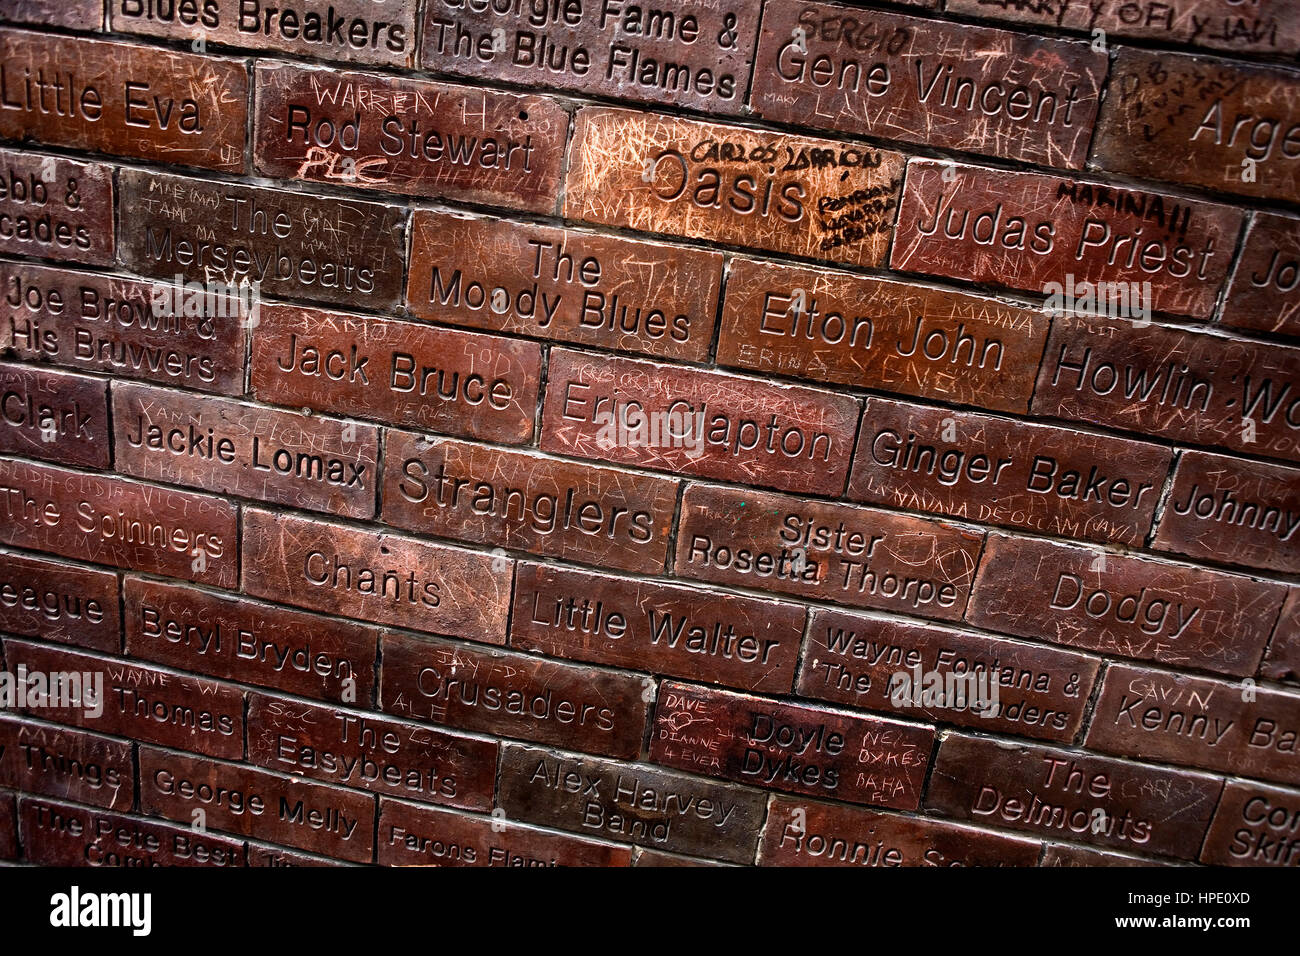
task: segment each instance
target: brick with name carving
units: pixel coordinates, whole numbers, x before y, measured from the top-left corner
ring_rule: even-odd
[[[760,791],[669,771],[643,764],[630,764],[507,743],[503,744],[497,806],[504,811],[506,819],[562,829],[590,837],[690,854],[707,854],[728,862],[752,863],[765,811],[765,796]]]
[[[918,806],[935,735],[933,727],[802,704],[789,704],[738,693],[666,681],[660,687],[649,753],[655,763],[766,788],[885,807],[914,809]]]
[[[1292,586],[1284,603],[1260,669],[1261,676],[1280,681],[1300,682],[1300,587]]]
[[[110,463],[106,384],[103,380],[71,373],[0,362],[0,452],[93,468],[107,468]]]
[[[667,583],[651,582],[523,561],[517,566],[510,643],[514,648],[730,686],[755,692],[788,693],[792,686],[806,612],[798,605]]]
[[[1245,676],[1254,672],[1285,594],[1283,586],[1235,574],[1130,555],[1120,555],[1065,543],[989,535],[966,618],[979,627],[1093,651]]]
[[[928,787],[924,808],[981,825],[1027,832],[1042,838],[1066,839],[1124,850],[1190,859],[1196,855],[1223,786],[1220,779],[1193,771],[1161,768],[1081,752],[950,733],[942,740]]]
[[[663,571],[679,485],[678,481],[556,459],[525,450],[514,451],[389,429],[386,433],[382,514],[386,523],[412,531],[516,549],[608,567],[648,573]]]
[[[76,472],[53,466],[0,459],[0,517],[0,542],[127,569],[167,575],[221,587],[233,587],[236,582],[236,505],[215,497],[129,481],[117,477]]]
[[[962,631],[818,608],[812,615],[796,692],[801,695],[914,719],[938,720],[989,732],[1003,732],[1069,744],[1079,729],[1100,664],[1096,657]]]
[[[865,400],[862,428],[846,497],[863,502],[1084,539],[1139,544],[1145,540],[1172,460],[1172,451],[1161,446],[993,416],[869,397]]]
[[[1226,326],[1300,337],[1300,220],[1261,212],[1254,215],[1248,229],[1222,309],[1220,323]]]
[[[379,448],[377,427],[318,416],[263,408],[217,397],[189,395],[145,385],[118,382],[112,385],[115,465],[120,472],[143,478],[357,518],[371,518],[375,515]]]
[[[1300,866],[1300,791],[1230,780],[1226,784],[1200,856],[1201,863],[1222,866]]]
[[[801,0],[776,0],[764,8],[750,100],[757,114],[770,121],[806,125],[852,134],[899,140],[1053,166],[1080,168],[1085,161],[1107,67],[1107,55],[1081,43],[874,11],[864,23],[860,11]]]
[[[1109,78],[1110,94],[1100,110],[1090,162],[1110,172],[1170,181],[1274,200],[1300,201],[1300,105],[1300,78],[1288,71],[1200,56],[1124,48],[1119,51]]]
[[[289,850],[275,846],[258,844],[249,840],[246,844],[247,854],[247,866],[251,868],[322,867],[346,867],[352,865],[345,862],[303,852]]]
[[[272,403],[310,408],[512,445],[531,440],[540,381],[540,347],[533,343],[412,323],[279,305],[266,308],[254,333],[250,373],[252,395]]]
[[[1300,525],[1300,469],[1296,469],[1187,450],[1180,455],[1153,547],[1197,558],[1295,573],[1300,571],[1300,536],[1295,534]]]
[[[363,705],[370,703],[376,682],[374,666],[378,645],[378,629],[323,617],[242,598],[200,591],[186,586],[128,576],[123,585],[127,653],[133,657],[208,676],[262,686],[314,698],[342,701],[348,696]]]
[[[415,210],[412,222],[412,252],[406,305],[418,317],[484,330],[699,362],[706,360],[712,338],[722,265],[721,253],[575,230],[428,210]]]
[[[131,810],[135,797],[135,785],[132,744],[94,734],[63,727],[0,717],[0,785],[46,796],[117,810]]]
[[[907,867],[1036,866],[1041,846],[1037,840],[986,831],[951,822],[773,796],[765,823],[759,854],[759,864],[770,866]]]
[[[196,810],[203,810],[207,827],[299,848],[354,862],[371,862],[374,844],[375,796],[296,779],[248,766],[188,757],[141,746],[139,754],[140,801],[141,811],[189,824]]]
[[[1048,320],[1041,312],[976,295],[882,279],[739,258],[730,263],[717,357],[719,364],[831,383],[869,388],[1013,412],[1026,412],[1047,333]]]
[[[1243,214],[1231,207],[1154,192],[1032,172],[999,170],[918,158],[910,162],[890,260],[891,268],[1000,285],[1046,295],[1049,310],[1102,309],[1106,313],[1148,318],[1152,310],[1209,318],[1228,272]]]
[[[498,644],[505,644],[513,565],[510,559],[411,538],[246,507],[243,528],[243,591],[252,596],[355,618]]]
[[[900,197],[904,160],[900,154],[867,146],[608,108],[586,107],[577,112],[569,158],[563,215],[585,221],[867,266],[883,265]]]
[[[674,569],[678,575],[707,581],[779,592],[852,606],[881,608],[927,617],[959,621],[967,601],[984,535],[921,518],[873,509],[718,486],[688,485],[683,497]]]
[[[102,29],[104,13],[102,0],[6,0],[0,7],[0,21],[24,22],[43,27],[54,26],[75,30],[89,30],[98,31]]]
[[[114,572],[63,563],[40,557],[0,552],[0,630],[13,634],[41,638],[99,651],[116,652],[121,648],[121,631],[118,610],[118,578]]]
[[[770,486],[802,493],[838,494],[844,486],[860,409],[855,399],[818,389],[774,383],[712,371],[669,367],[641,360],[590,355],[568,350],[554,350],[550,357],[540,445],[543,450],[692,475]]]
[[[230,285],[254,284],[262,294],[295,296],[382,310],[400,302],[403,277],[405,210],[395,206],[298,193],[281,188],[257,187],[125,168],[119,172],[120,205],[131,212],[133,227],[120,238],[118,256],[121,264],[138,273],[172,280],[178,274],[191,281],[218,281]]]
[[[203,56],[126,43],[68,37],[0,28],[0,91],[4,107],[0,112],[0,137],[32,140],[51,145],[230,172],[243,171],[248,88],[245,63],[233,59]]]
[[[115,235],[112,168],[107,165],[0,148],[0,252],[67,260],[85,264],[107,264],[113,262]],[[0,99],[7,99],[8,90],[0,86]],[[0,117],[6,112],[7,102],[0,102]]]

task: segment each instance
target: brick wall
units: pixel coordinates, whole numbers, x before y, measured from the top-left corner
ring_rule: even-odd
[[[804,2],[505,0],[0,0],[0,389],[0,639],[5,673],[103,675],[99,701],[26,698],[0,716],[0,858],[51,864],[768,864],[963,865],[1298,864],[1300,852],[1300,373],[1300,16],[1285,0]],[[959,675],[988,679],[980,708],[951,697]]]

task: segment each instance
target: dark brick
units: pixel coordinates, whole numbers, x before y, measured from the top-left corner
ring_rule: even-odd
[[[0,630],[14,634],[56,641],[90,649],[116,653],[121,647],[121,630],[118,612],[118,579],[116,573],[58,562],[39,557],[0,552]]]

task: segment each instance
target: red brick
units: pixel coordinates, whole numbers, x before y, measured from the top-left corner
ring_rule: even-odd
[[[6,664],[15,671],[22,664],[28,672],[92,674],[92,684],[102,676],[103,695],[102,714],[95,716],[83,706],[28,706],[24,712],[41,718],[94,730],[120,737],[234,759],[244,756],[244,694],[234,687],[186,675],[178,675],[149,666],[10,640],[5,640]],[[88,693],[84,700],[97,706]]]
[[[1292,586],[1284,603],[1260,669],[1261,676],[1275,680],[1300,683],[1300,587]]]
[[[1264,785],[1228,780],[1200,855],[1200,862],[1221,866],[1300,866],[1300,792]]]
[[[351,865],[344,862],[306,853],[286,849],[270,845],[261,845],[249,840],[246,844],[247,856],[247,866],[251,868],[324,867],[343,867]]]
[[[1048,843],[1045,848],[1040,866],[1045,867],[1131,867],[1176,866],[1176,863],[1128,856],[1118,853],[1063,844]]]
[[[182,827],[143,818],[31,798],[23,796],[19,805],[19,817],[26,856],[31,862],[46,866],[150,867],[161,866],[243,867],[244,863],[244,843],[224,836],[197,832],[188,825]]]
[[[797,0],[776,0],[764,7],[750,100],[757,114],[770,121],[797,124],[1054,166],[1081,167],[1085,161],[1107,65],[1107,55],[1081,43],[874,11],[864,23],[858,10]]]
[[[10,794],[0,793],[0,859],[12,860],[17,858],[18,854],[16,807],[14,796]]]
[[[863,266],[883,265],[899,199],[904,159],[900,154],[854,144],[614,109],[589,107],[578,110],[571,146],[563,212],[566,218],[845,262]]]
[[[429,210],[415,210],[412,222],[412,251],[406,298],[408,308],[419,317],[479,329],[698,362],[706,360],[712,339],[722,267],[721,253],[568,229]]]
[[[726,685],[757,692],[786,693],[790,692],[806,616],[805,609],[796,605],[672,584],[617,577],[544,564],[520,563],[516,573],[514,608],[511,620],[511,645],[528,651]]]
[[[234,680],[321,699],[370,704],[376,682],[374,673],[379,633],[376,628],[330,619],[238,597],[200,591],[186,586],[131,577],[126,578],[123,590],[128,654],[132,657],[227,680]]]
[[[497,755],[497,743],[432,730],[364,713],[254,694],[250,695],[248,715],[248,762],[285,773],[416,800],[471,809],[486,809],[491,803]]]
[[[1300,694],[1116,663],[1107,669],[1085,743],[1092,749],[1290,783],[1300,783],[1300,758],[1295,745],[1300,734]]]
[[[934,160],[911,160],[890,259],[891,268],[1010,287],[1064,298],[1068,289],[1078,298],[1099,282],[1124,284],[1125,290],[1142,292],[1141,300],[1148,309],[1209,319],[1225,280],[1242,219],[1240,210],[1197,200],[1038,173],[989,169]],[[1141,283],[1150,282],[1150,295]]]
[[[587,667],[517,653],[473,648],[447,641],[423,641],[390,634],[384,638],[381,677],[382,709],[392,714],[461,729],[558,745],[589,753],[632,759],[639,756],[653,684],[645,677]]]
[[[1233,574],[1130,555],[1119,555],[1063,543],[989,536],[966,619],[979,627],[1099,652],[1245,676],[1255,670],[1284,595],[1282,587]]]
[[[287,306],[265,308],[253,340],[250,381],[252,395],[272,403],[304,407],[513,445],[531,440],[540,380],[541,358],[538,344],[416,324]]]
[[[1035,866],[1041,847],[1037,840],[986,831],[946,821],[775,797],[771,801],[760,848],[759,864],[771,866],[912,867]]]
[[[1251,219],[1222,310],[1220,322],[1226,326],[1300,337],[1300,220],[1266,213],[1256,213]]]
[[[550,458],[531,451],[514,451],[389,429],[386,435],[382,516],[388,524],[423,533],[506,547],[609,567],[649,573],[661,572],[664,566],[677,497],[678,481]]]
[[[131,810],[136,796],[132,745],[95,734],[34,722],[0,717],[0,785],[59,799],[65,799],[115,810]]]
[[[245,64],[236,60],[190,54],[137,45],[4,29],[0,33],[0,74],[10,92],[8,102],[16,105],[0,114],[0,136],[11,139],[31,139],[51,145],[232,172],[243,171],[248,84]],[[64,86],[53,98],[47,92],[58,81]],[[35,85],[42,77],[46,85],[43,90]]]
[[[524,209],[539,213],[555,210],[570,116],[552,99],[405,78],[336,71],[262,61],[256,67],[257,104],[254,161],[258,172],[277,177]]]
[[[687,867],[727,867],[729,864],[657,851],[638,848],[633,866],[642,867],[676,868]]]
[[[107,468],[110,462],[106,384],[103,380],[75,374],[0,362],[0,452],[94,468]]]
[[[7,544],[129,569],[163,574],[229,588],[236,583],[236,506],[218,498],[124,480],[117,477],[86,474],[54,467],[0,459],[0,489],[6,521],[0,524],[0,540]]]
[[[149,386],[118,382],[113,385],[113,407],[115,466],[120,472],[143,478],[357,518],[370,518],[375,515],[379,445],[377,427],[263,408],[221,398],[191,395]]]
[[[102,0],[7,0],[0,8],[0,20],[30,23],[41,27],[54,26],[77,30],[102,30],[104,13]]]
[[[382,624],[389,624],[498,644],[505,644],[513,565],[509,559],[390,534],[359,529],[249,508],[245,510],[243,538],[244,591],[251,595]]]
[[[1294,535],[1300,524],[1300,470],[1187,450],[1181,453],[1154,542],[1155,548],[1219,562],[1230,562],[1288,572],[1300,572],[1300,538]]]
[[[1154,767],[1080,752],[948,733],[942,741],[928,787],[925,809],[980,824],[1028,832],[1040,837],[1071,839],[1107,847],[1191,859],[1197,852],[1222,788],[1222,780],[1195,772]]]
[[[849,802],[907,809],[917,808],[935,735],[932,727],[801,704],[791,704],[703,687],[664,681],[660,689],[651,741],[651,759],[663,765],[789,792],[835,798]]]
[[[107,264],[113,261],[115,235],[112,167],[102,164],[81,162],[47,155],[0,149],[0,223],[0,252],[69,260],[87,264]],[[4,49],[6,31],[0,30],[0,49]]]
[[[598,356],[556,349],[550,357],[546,400],[542,411],[542,450],[688,474],[770,486],[803,493],[839,494],[847,473],[860,409],[855,399],[821,390],[769,382],[712,371],[671,367],[633,359]]]
[[[1006,411],[1026,412],[1049,323],[1043,313],[985,297],[877,278],[735,258],[729,271],[718,351],[719,364],[837,384],[871,388]]]
[[[118,578],[113,572],[65,564],[38,557],[0,552],[0,630],[15,634],[40,638],[100,651],[117,652],[121,646],[121,630],[118,610]]]
[[[371,862],[374,852],[375,798],[371,795],[285,777],[252,767],[201,759],[140,747],[139,766],[142,811],[189,824],[202,809],[207,827],[357,862]]]
[[[499,819],[474,816],[382,798],[380,808],[377,863],[390,866],[489,867],[618,867],[630,865],[631,848],[536,829]]]
[[[1141,544],[1146,538],[1173,456],[1168,448],[1064,428],[871,397],[864,402],[863,426],[846,497],[870,503],[1085,539]]]
[[[236,318],[213,315],[154,317],[154,283],[14,262],[0,262],[0,349],[18,359],[45,361],[82,370],[108,372],[115,377],[140,379],[236,395],[243,392],[244,328]]]
[[[675,565],[677,574],[713,582],[782,592],[801,597],[864,607],[876,607],[950,620],[962,618],[984,535],[925,519],[878,510],[717,486],[689,485],[683,496]]]

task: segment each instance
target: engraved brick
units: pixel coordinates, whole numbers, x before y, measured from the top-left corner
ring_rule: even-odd
[[[1300,783],[1300,762],[1295,745],[1300,732],[1300,694],[1119,664],[1108,667],[1087,736],[1085,745],[1096,750],[1199,767],[1280,782]]]
[[[419,317],[485,330],[700,362],[706,360],[713,333],[722,266],[720,253],[582,231],[418,209],[413,215],[411,265],[407,288],[407,307]]]
[[[378,429],[372,426],[263,408],[226,399],[195,396],[149,386],[117,382],[113,386],[115,468],[124,474],[357,518],[374,517],[377,490]]]
[[[1300,461],[1300,349],[1157,326],[1137,327],[1125,320],[1065,318],[1054,321],[1032,406],[1033,413],[1125,429],[1200,444],[1220,445],[1250,453]]]
[[[104,164],[80,162],[64,158],[0,148],[0,213],[5,224],[0,231],[0,252],[74,261],[86,264],[105,264],[113,262],[115,237],[112,168]],[[0,29],[0,49],[4,49],[4,31]],[[0,66],[1,76],[9,70]]]
[[[1154,542],[1154,548],[1220,562],[1231,562],[1289,572],[1300,572],[1300,538],[1294,534],[1300,523],[1300,470],[1187,450],[1181,454]]]
[[[844,7],[787,0],[765,6],[750,100],[757,114],[769,120],[990,155],[1040,164],[1078,168],[1084,164],[1108,57],[1083,43],[1035,37],[965,24],[939,22],[875,11],[864,24],[861,13]]]
[[[322,867],[345,867],[351,865],[344,862],[306,853],[286,849],[270,845],[261,845],[249,840],[246,844],[247,856],[247,866],[251,868]]]
[[[121,646],[121,628],[117,609],[118,591],[117,575],[112,572],[67,564],[39,557],[0,552],[0,630],[13,634],[35,637],[102,651],[117,652]]]
[[[985,731],[1009,733],[1069,744],[1079,729],[1101,661],[1095,657],[951,629],[816,608],[812,616],[796,692],[801,695],[915,719],[944,721]],[[926,704],[930,673],[938,675],[940,692],[933,705]]]
[[[676,868],[687,867],[726,867],[730,865],[722,862],[678,855],[654,850],[638,849],[633,866],[642,867]]]
[[[945,821],[774,797],[769,808],[759,852],[759,865],[778,866],[902,867],[1033,866],[1037,862],[1041,846],[1037,840],[986,831]]]
[[[435,0],[426,5],[420,63],[425,69],[528,86],[543,85],[587,94],[684,107],[721,114],[741,112],[753,57],[757,11],[738,0],[703,3],[665,0],[652,8],[625,3],[584,4],[578,0],[565,0],[546,9],[515,4],[467,4],[454,0]]]
[[[16,806],[14,796],[10,794],[0,793],[0,859],[12,860],[18,857]]]
[[[889,512],[738,489],[691,484],[684,493],[674,569],[680,575],[718,583],[776,591],[807,598],[864,607],[875,607],[950,620],[960,619],[968,597],[984,535],[928,520]]]
[[[556,350],[551,353],[540,443],[543,450],[694,475],[772,486],[802,493],[839,494],[847,474],[859,413],[857,400],[820,389],[772,383],[713,371],[668,367],[645,361]]]
[[[1111,92],[1100,111],[1090,162],[1110,172],[1160,179],[1273,200],[1300,200],[1300,105],[1300,78],[1288,71],[1191,55],[1121,48],[1108,81]]]
[[[244,328],[237,317],[219,315],[205,306],[203,316],[170,315],[160,319],[153,315],[154,283],[14,262],[0,262],[0,353],[19,359],[45,361],[82,370],[112,373],[113,377],[141,379],[237,395],[243,392]]]
[[[119,173],[120,204],[132,212],[134,226],[119,241],[119,261],[134,272],[169,279],[179,274],[189,280],[255,283],[263,294],[296,296],[381,310],[395,306],[401,298],[406,210],[392,206],[298,193],[279,188],[256,187],[124,169]]]
[[[570,116],[556,102],[540,96],[514,94],[407,78],[332,71],[263,61],[256,68],[257,104],[254,162],[258,171],[273,176],[530,210],[552,213],[556,204]]]
[[[586,836],[683,853],[706,854],[729,862],[752,863],[765,809],[765,798],[761,792],[639,764],[628,764],[505,743],[503,747],[497,804],[508,819],[554,827]]]
[[[766,693],[790,692],[806,616],[805,609],[797,605],[672,584],[617,577],[525,561],[517,566],[510,644],[514,647],[555,656],[589,661]]]
[[[446,634],[497,644],[505,644],[513,562],[505,558],[413,539],[249,508],[244,513],[243,542],[244,591],[250,595],[374,622]]]
[[[867,266],[882,265],[899,201],[904,159],[900,154],[853,144],[613,109],[588,107],[578,111],[570,153],[564,205],[565,217]]]
[[[1190,859],[1196,854],[1222,788],[1222,780],[1204,774],[1138,764],[1074,751],[952,734],[943,738],[928,787],[924,808],[978,824],[1028,832],[1040,837],[1070,839],[1106,847]]]
[[[70,373],[0,362],[0,452],[93,468],[106,468],[110,464],[106,385],[103,380]]]
[[[102,0],[5,0],[0,5],[0,20],[32,24],[42,27],[53,26],[76,30],[102,30],[104,13]]]
[[[371,701],[375,685],[374,664],[378,647],[378,630],[371,627],[339,621],[232,596],[214,594],[179,585],[130,577],[124,583],[124,613],[128,654],[132,657],[218,678],[269,687],[303,696],[340,701],[348,694],[365,705]]]
[[[870,805],[908,809],[917,808],[935,735],[932,727],[801,704],[790,704],[716,689],[665,681],[661,686],[652,730],[650,756],[656,763],[752,785]]]
[[[441,732],[360,712],[270,697],[255,693],[250,695],[248,718],[248,761],[276,771],[410,799],[480,810],[490,807],[497,756],[497,743]]]
[[[130,810],[134,804],[135,786],[132,745],[96,734],[50,725],[0,717],[0,785],[59,799],[64,799],[114,810]]]
[[[540,380],[540,348],[537,344],[418,324],[286,306],[267,307],[254,334],[250,377],[252,394],[265,401],[327,411],[501,443],[519,443],[531,440]]]
[[[82,693],[79,704],[52,699],[39,706],[26,706],[24,713],[129,739],[199,752],[213,756],[237,759],[243,756],[244,694],[235,688],[199,678],[169,673],[149,666],[16,641],[5,640],[6,664],[14,669],[23,664],[29,673],[71,672],[90,677],[90,689],[102,682],[102,700],[89,690]]]
[[[11,139],[30,139],[51,145],[230,172],[243,171],[248,85],[245,65],[237,60],[189,54],[125,43],[67,37],[0,28],[0,77],[6,89],[6,108],[0,114],[0,136]]]
[[[1128,555],[1119,555],[1064,543],[989,535],[966,620],[980,627],[1093,651],[1245,676],[1254,672],[1284,596],[1284,587],[1235,574]]]
[[[384,798],[380,800],[377,863],[388,866],[490,867],[620,867],[630,865],[631,848],[540,830],[495,818],[473,816]]]
[[[1169,861],[1161,861],[1129,856],[1123,854],[1065,844],[1048,843],[1044,851],[1040,866],[1045,867],[1132,867],[1173,866],[1180,865]]]
[[[514,451],[389,429],[386,435],[382,516],[387,524],[423,533],[500,546],[609,567],[651,573],[663,570],[676,502],[678,481],[555,459],[529,451]]]
[[[86,474],[49,466],[0,459],[0,491],[5,522],[0,523],[0,541],[15,546],[51,552],[63,556],[226,587],[236,584],[236,506],[219,498],[123,480],[117,477]]]
[[[294,779],[247,766],[199,759],[143,747],[139,748],[140,802],[142,811],[189,824],[196,810],[203,810],[208,827],[358,862],[371,862],[374,844],[375,798],[371,795]]]
[[[1201,863],[1222,866],[1300,866],[1300,791],[1230,780],[1226,784],[1200,856]]]
[[[1048,320],[1042,313],[986,297],[881,279],[735,258],[728,276],[717,357],[720,364],[838,384],[877,389],[1006,411],[1026,412],[1047,333]]]
[[[46,866],[152,867],[159,866],[243,867],[244,863],[244,845],[242,841],[219,835],[197,832],[190,827],[188,817],[185,826],[176,826],[154,820],[32,798],[23,796],[19,804],[20,826],[27,857],[32,862]]]
[[[1293,586],[1289,590],[1260,669],[1261,676],[1280,681],[1300,682],[1300,587]]]
[[[1300,220],[1266,213],[1255,213],[1248,228],[1221,313],[1221,324],[1228,326],[1300,337]]]
[[[1173,455],[1168,448],[1064,428],[871,397],[864,402],[863,427],[846,496],[864,502],[1085,539],[1140,544],[1145,541]]]
[[[891,267],[1049,294],[1049,306],[1060,306],[1067,295],[1077,303],[1100,283],[1121,284],[1132,310],[1135,296],[1146,309],[1209,318],[1226,277],[1242,219],[1240,210],[1196,200],[1044,174],[990,169],[932,160],[912,160],[909,165],[890,261]]]
[[[275,7],[238,0],[206,0],[187,11],[184,5],[177,4],[178,13],[168,13],[171,7],[137,0],[108,0],[108,12],[112,31],[173,40],[194,41],[322,59],[400,67],[414,66],[415,40],[415,5],[397,0],[335,0],[325,8],[312,9],[309,3]]]

